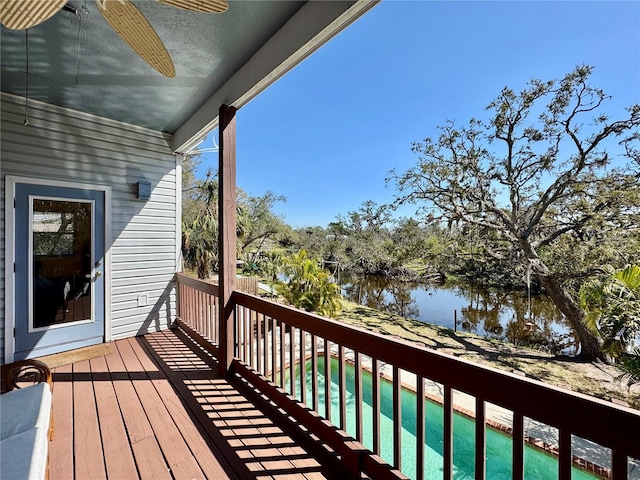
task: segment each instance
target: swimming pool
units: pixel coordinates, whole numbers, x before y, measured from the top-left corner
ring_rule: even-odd
[[[443,407],[435,402],[425,399],[425,454],[424,465],[427,478],[442,478],[443,468]],[[453,449],[454,479],[461,480],[474,479],[475,463],[475,421],[454,412],[454,445]],[[510,480],[512,476],[512,438],[491,428],[486,428],[486,478],[493,480]],[[416,478],[416,394],[410,390],[402,389],[402,472],[411,478]],[[392,384],[387,381],[380,381],[381,416],[380,422],[381,438],[381,458],[393,465],[393,435]],[[557,458],[525,444],[525,479],[530,480],[554,480],[558,478],[558,463]],[[372,381],[370,373],[363,371],[362,379],[363,401],[363,445],[373,450],[372,417]],[[347,405],[346,432],[355,437],[355,375],[353,365],[346,364]],[[339,425],[338,361],[333,357],[331,365],[331,422]],[[319,402],[318,411],[323,415],[325,411],[324,378],[324,357],[319,357],[318,362],[318,380]],[[572,480],[592,480],[596,477],[578,468],[572,467]],[[311,398],[311,361],[306,363],[306,380],[307,398]],[[300,399],[299,382],[296,382],[296,396]]]

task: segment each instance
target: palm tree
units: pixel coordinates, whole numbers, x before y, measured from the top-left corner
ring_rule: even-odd
[[[339,286],[331,281],[330,273],[318,266],[318,262],[310,258],[307,251],[303,249],[298,253],[283,259],[283,272],[288,278],[288,282],[278,282],[277,289],[287,303],[307,311],[313,311],[321,315],[336,316],[340,309],[339,300],[341,296]]]
[[[218,207],[217,203],[218,195],[218,183],[216,177],[212,178],[208,172],[206,180],[199,182],[193,188],[191,203],[192,217],[183,221],[182,230],[182,246],[185,263],[196,271],[199,278],[207,278],[218,261]]]
[[[281,270],[283,261],[281,252],[271,250],[263,253],[254,264],[258,273],[273,282],[277,282],[277,277]]]
[[[581,304],[586,313],[586,323],[591,330],[599,334],[603,341],[603,351],[609,354],[618,361],[620,367],[625,373],[621,376],[627,378],[627,384],[640,383],[640,348],[634,346],[640,334],[640,265],[629,265],[620,271],[611,271],[607,277],[589,282],[582,286],[580,293]]]
[[[208,278],[211,272],[217,266],[219,250],[218,243],[219,226],[218,205],[218,193],[219,187],[217,178],[208,172],[206,179],[198,182],[191,188],[189,203],[190,216],[182,223],[182,246],[185,263],[196,271],[199,279]],[[236,209],[236,235],[239,240],[247,234],[248,214],[246,206],[237,202]],[[239,253],[240,242],[236,242],[237,253]]]
[[[198,278],[203,279],[208,278],[212,270],[218,262],[218,247],[217,243],[218,233],[218,224],[217,217],[206,215],[192,221],[191,223],[183,223],[182,246],[184,261],[191,268],[196,271]]]

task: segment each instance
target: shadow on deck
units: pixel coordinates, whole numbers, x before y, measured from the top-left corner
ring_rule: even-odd
[[[215,360],[177,329],[113,342],[111,354],[53,369],[55,438],[50,444],[50,480],[65,479],[205,478],[210,479],[327,479],[344,477],[334,454],[284,413],[237,378],[227,379],[217,377]]]

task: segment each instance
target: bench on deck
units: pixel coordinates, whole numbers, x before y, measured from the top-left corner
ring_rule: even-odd
[[[48,442],[53,438],[52,395],[51,389],[52,379],[51,372],[45,363],[35,360],[25,360],[1,366],[2,382],[2,393],[0,397],[0,479],[41,479],[48,478]]]

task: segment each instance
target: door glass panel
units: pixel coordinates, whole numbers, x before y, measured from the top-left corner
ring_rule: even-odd
[[[67,200],[54,200],[33,198],[32,232],[32,262],[33,267],[32,298],[32,328],[38,328],[91,319],[92,229],[92,203]]]

